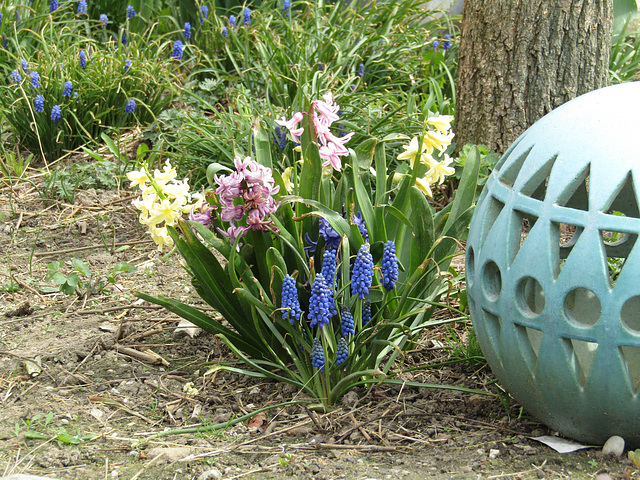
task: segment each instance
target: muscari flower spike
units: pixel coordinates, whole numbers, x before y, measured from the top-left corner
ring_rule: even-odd
[[[230,15],[229,20],[232,27],[234,30],[236,27],[236,19],[235,15]]]
[[[228,30],[226,26],[223,26],[222,29],[222,35],[223,37],[227,37],[228,35]]]
[[[34,89],[39,87],[40,85],[40,76],[38,72],[34,71],[32,71],[30,75],[31,84],[31,88]]]
[[[52,13],[58,9],[58,0],[51,0],[50,3],[50,13]],[[17,19],[16,21],[18,21]]]
[[[209,10],[207,5],[203,5],[202,4],[201,9],[200,23],[203,24],[205,19],[208,17]]]
[[[127,43],[127,39],[126,32],[123,31],[122,35],[121,40],[122,45],[126,45]]]
[[[24,72],[27,73],[29,69],[28,68],[28,64],[26,60],[25,59],[21,59],[21,67]]]
[[[347,340],[343,337],[341,337],[337,344],[336,361],[336,366],[340,366],[345,363],[348,358],[348,353],[349,355]]]
[[[172,57],[173,58],[177,60],[181,60],[182,59],[184,46],[182,42],[178,40],[174,42]]]
[[[320,369],[321,371],[324,370],[325,360],[324,355],[324,351],[321,344],[320,340],[316,338],[313,342],[311,355],[312,361],[312,366]]]
[[[309,310],[308,317],[311,321],[310,326],[313,327],[317,325],[320,328],[329,323],[334,308],[330,303],[331,293],[323,276],[322,273],[318,273],[313,282],[311,289],[311,296],[309,302]]]
[[[366,244],[369,242],[369,236],[368,231],[362,214],[359,210],[353,217],[353,223],[357,226],[362,237]]]
[[[137,16],[134,8],[132,5],[128,5],[126,9],[126,13],[127,19],[131,19]]]
[[[365,68],[363,63],[360,63],[358,67],[357,74],[361,77],[363,77],[364,76]]]
[[[99,17],[100,22],[102,23],[103,27],[107,27],[105,26],[109,23],[108,16],[105,14],[101,14]]]
[[[438,46],[439,46],[439,42],[438,40],[434,40],[433,43],[433,49],[436,50],[437,50]]]
[[[282,13],[283,13],[285,17],[287,17],[289,16],[290,0],[284,0],[284,7]]]
[[[445,51],[446,50],[450,49],[451,45],[450,36],[449,34],[445,34],[444,37],[444,39],[442,47]]]
[[[37,95],[34,99],[34,109],[36,113],[39,113],[44,112],[44,97],[41,95]]]
[[[243,21],[244,19],[244,24],[249,25],[251,22],[251,12],[250,8],[246,7],[244,10],[244,14]]]
[[[344,337],[355,334],[355,329],[354,320],[353,316],[346,305],[343,305],[341,309],[341,332]]]
[[[82,69],[86,68],[87,58],[86,59],[86,54],[84,50],[81,50],[79,53],[80,65]]]
[[[368,324],[371,320],[371,301],[366,299],[363,303],[362,308],[362,325],[364,326]]]
[[[51,114],[51,120],[56,123],[61,119],[61,108],[59,105],[55,105],[52,107]]]
[[[359,250],[355,260],[352,272],[351,285],[351,293],[354,295],[358,295],[359,299],[364,299],[366,295],[367,295],[372,284],[373,274],[373,260],[370,252],[366,245],[362,245]]]
[[[381,271],[383,279],[383,286],[388,292],[395,288],[395,283],[398,279],[398,261],[397,261],[395,245],[390,239],[385,243],[382,260]]]
[[[124,110],[126,114],[127,113],[134,113],[135,109],[135,101],[134,99],[130,99],[126,102]]]
[[[186,40],[190,39],[191,37],[191,26],[189,22],[185,22],[184,27],[184,36]]]
[[[281,126],[276,126],[275,129],[274,143],[279,146],[280,149],[283,150],[285,149],[287,140],[286,133],[279,127]]]
[[[22,78],[18,70],[19,69],[13,69],[10,76],[11,81],[15,83],[20,83],[22,79]]]
[[[332,228],[327,220],[321,217],[319,224],[319,231],[325,240],[326,248],[331,249],[337,249],[341,241],[341,237],[336,230]]]
[[[77,8],[77,14],[87,14],[87,4],[86,0],[79,0]]]
[[[126,59],[123,68],[123,72],[125,73],[130,71],[132,64],[132,60],[128,59]]]
[[[282,289],[282,301],[281,305],[282,309],[282,319],[291,321],[290,322],[292,326],[295,320],[299,320],[302,312],[299,302],[298,295],[294,278],[287,274],[283,280]]]
[[[66,81],[64,87],[62,95],[66,97],[70,97],[73,88],[73,84],[72,81]]]

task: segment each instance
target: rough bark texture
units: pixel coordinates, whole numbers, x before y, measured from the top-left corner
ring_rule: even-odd
[[[467,143],[484,144],[502,154],[516,138],[537,120],[555,108],[579,95],[607,85],[609,81],[608,67],[613,19],[613,0],[466,0],[462,20],[457,88],[456,141],[459,149]]]

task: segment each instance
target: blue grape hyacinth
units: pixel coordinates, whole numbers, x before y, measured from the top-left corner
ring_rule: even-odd
[[[244,24],[249,25],[251,22],[251,12],[250,8],[246,7],[243,14],[244,15],[243,20],[244,20]]]
[[[122,35],[121,40],[122,45],[126,45],[127,43],[127,39],[126,32],[123,31]]]
[[[385,244],[383,253],[381,269],[384,287],[388,292],[395,288],[395,283],[398,279],[398,263],[396,255],[396,250],[393,241],[389,240]]]
[[[345,363],[348,358],[348,353],[349,355],[347,340],[343,337],[341,337],[337,344],[336,361],[336,366],[340,366]]]
[[[128,5],[126,9],[126,13],[127,19],[131,19],[135,17],[136,17],[136,12],[133,6],[132,5]]]
[[[223,26],[222,29],[222,35],[223,37],[227,37],[228,35],[228,30],[226,26]]]
[[[27,73],[28,71],[29,70],[27,61],[25,59],[21,59],[21,67],[24,72]]]
[[[107,27],[105,26],[109,23],[108,16],[105,14],[101,14],[99,17],[100,22],[102,23],[103,27]]]
[[[331,227],[328,221],[321,217],[319,224],[319,230],[320,234],[324,237],[325,242],[328,249],[337,249],[341,241],[341,237],[336,230]]]
[[[79,0],[77,8],[77,14],[87,14],[87,4],[86,0]]]
[[[439,45],[439,41],[438,40],[434,40],[432,45],[434,50],[438,50],[437,49]]]
[[[34,99],[34,109],[36,113],[39,113],[44,112],[44,97],[41,95],[37,95]]]
[[[18,70],[19,69],[13,69],[10,76],[10,80],[15,83],[20,83],[22,79],[22,78]]]
[[[191,26],[189,22],[185,22],[184,27],[184,36],[186,40],[190,39],[191,37]]]
[[[343,305],[341,309],[341,332],[344,337],[355,334],[355,327],[354,320],[353,316],[347,306]]]
[[[289,16],[290,0],[284,0],[284,5],[283,10],[282,12],[285,17],[287,17]]]
[[[311,287],[311,296],[309,302],[309,310],[308,317],[311,321],[309,326],[313,327],[317,325],[320,328],[329,323],[332,316],[332,312],[335,307],[331,305],[331,293],[323,276],[322,273],[318,273],[315,278]]]
[[[34,71],[32,71],[30,75],[31,84],[31,88],[34,89],[38,88],[40,85],[40,76],[38,72]]]
[[[363,63],[360,63],[358,67],[357,73],[360,77],[364,77],[365,69],[365,68]]]
[[[134,99],[130,99],[126,102],[124,110],[125,112],[126,113],[134,113],[136,104]]]
[[[58,9],[58,0],[51,0],[50,3],[50,13],[52,13]]]
[[[369,288],[371,287],[373,278],[373,259],[371,254],[366,245],[362,245],[359,250],[355,260],[351,276],[351,293],[354,295],[358,295],[359,299],[364,299],[369,292]]]
[[[442,46],[443,50],[447,50],[451,48],[451,42],[450,40],[451,38],[449,34],[445,34],[444,37],[443,45]]]
[[[87,60],[86,54],[84,50],[82,50],[79,52],[79,56],[80,64],[81,68],[86,68]]]
[[[236,16],[234,15],[230,15],[229,20],[232,27],[234,30],[236,27]]]
[[[131,69],[132,64],[132,60],[130,59],[126,59],[123,68],[123,72],[125,73],[130,71]]]
[[[72,92],[73,86],[73,85],[72,81],[66,81],[64,87],[62,95],[66,97],[70,97]]]
[[[369,242],[369,236],[368,231],[362,214],[359,210],[353,217],[353,223],[357,226],[362,237],[366,244]]]
[[[61,119],[61,108],[59,105],[55,105],[52,107],[51,114],[51,120],[56,123]]]
[[[293,325],[295,320],[299,320],[302,312],[299,302],[298,295],[294,278],[287,274],[283,280],[282,289],[282,301],[281,305],[282,309],[282,318],[285,320],[289,320],[291,325]]]
[[[363,302],[362,309],[362,325],[364,326],[368,324],[371,320],[371,304],[370,300],[366,300]]]
[[[200,23],[203,24],[205,19],[208,17],[209,9],[207,5],[202,5],[201,8]]]
[[[178,40],[174,42],[172,57],[173,58],[177,60],[181,60],[183,56],[183,51],[184,47],[183,43],[179,40]]]
[[[319,339],[315,338],[313,342],[312,347],[311,360],[312,358],[312,366],[320,369],[321,371],[324,370],[325,361],[324,352],[322,345]]]

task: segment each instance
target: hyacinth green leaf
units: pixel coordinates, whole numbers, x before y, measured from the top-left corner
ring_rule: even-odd
[[[267,250],[266,256],[266,260],[269,271],[269,282],[270,292],[273,304],[277,306],[277,301],[280,297],[282,288],[282,282],[284,277],[288,272],[286,263],[281,253],[276,248],[272,247]]]
[[[271,140],[265,130],[262,128],[259,117],[254,121],[253,132],[253,138],[255,149],[255,159],[260,164],[271,169],[272,168],[271,145]]]
[[[357,208],[356,209],[360,211],[367,227],[368,228],[370,237],[369,241],[373,242],[382,238],[378,236],[378,226],[375,221],[373,207],[371,203],[370,196],[365,187],[362,181],[361,174],[367,174],[367,171],[358,170],[352,167],[349,171],[351,175],[355,192]]]
[[[409,268],[409,272],[415,271],[418,267],[427,257],[432,248],[435,239],[432,209],[425,195],[415,186],[410,189],[411,217],[411,222],[413,225],[413,237],[411,240],[411,247]]]
[[[467,158],[465,165],[463,169],[461,178],[451,209],[449,216],[445,225],[442,231],[442,235],[450,235],[449,229],[473,204],[477,187],[478,178],[480,163],[480,154],[478,148],[474,146],[471,150]]]
[[[299,193],[302,198],[316,200],[320,199],[320,194],[322,175],[322,160],[320,157],[317,142],[317,138],[313,124],[310,120],[312,114],[306,114],[302,121],[302,127],[305,129],[301,136],[301,143],[303,151],[303,164],[300,177]],[[311,107],[307,108],[310,112]]]

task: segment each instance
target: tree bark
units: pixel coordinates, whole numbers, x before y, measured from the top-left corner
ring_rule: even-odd
[[[501,155],[515,139],[537,120],[555,108],[577,96],[609,84],[609,59],[613,21],[613,0],[466,0],[461,25],[455,131],[458,150],[467,143],[484,144]]]

